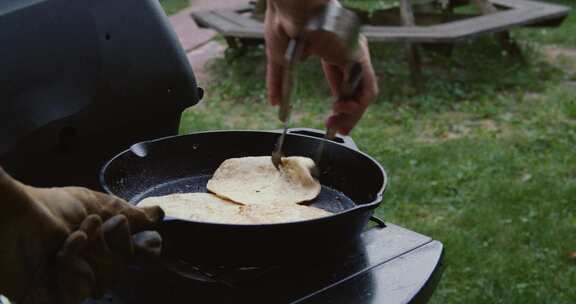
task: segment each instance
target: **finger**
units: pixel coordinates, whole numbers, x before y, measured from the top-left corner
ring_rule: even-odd
[[[95,214],[91,214],[86,217],[82,222],[80,226],[79,230],[83,232],[87,235],[89,243],[90,242],[91,242],[99,236],[100,234],[101,229],[102,225],[102,220],[99,215]]]
[[[157,224],[164,218],[164,211],[158,206],[145,207],[145,208],[136,207],[117,197],[98,192],[90,191],[88,195],[84,194],[82,201],[87,206],[90,214],[96,214],[100,215],[102,219],[107,220],[115,215],[122,214],[127,218],[131,231],[136,232],[154,229]]]
[[[159,206],[139,207],[135,207],[129,206],[131,207],[121,214],[125,215],[129,223],[130,228],[133,233],[140,232],[146,230],[151,230],[155,229],[158,224],[162,221],[165,216],[164,211]]]
[[[344,135],[348,135],[356,125],[360,118],[360,116],[345,114],[334,114],[327,119],[326,124],[328,128],[332,129],[336,129],[340,134]]]
[[[361,84],[361,88],[357,97],[358,101],[362,106],[367,107],[375,101],[377,97],[379,92],[378,83],[376,78],[375,73],[371,65],[363,64],[363,76]]]
[[[340,114],[357,115],[363,111],[362,107],[358,102],[354,101],[349,101],[343,100],[345,101],[338,101],[333,103],[333,107],[332,109],[334,113]]]
[[[267,65],[267,76],[266,76],[268,100],[270,104],[275,106],[281,104],[281,99],[284,69],[282,65],[269,61]]]
[[[332,64],[322,59],[322,67],[326,78],[330,87],[333,96],[341,96],[341,87],[345,76],[344,71],[340,66]]]
[[[359,51],[360,57],[358,62],[360,62],[362,66],[363,75],[361,86],[361,90],[358,99],[360,103],[366,106],[366,107],[373,102],[374,102],[379,93],[378,82],[371,60],[370,51],[368,45],[367,39],[363,36],[361,38]]]
[[[57,303],[70,304],[77,304],[90,297],[95,297],[95,290],[94,288],[96,280],[94,273],[92,269],[87,262],[77,257],[74,261],[69,260],[61,261],[58,278],[58,290],[57,292],[59,300]]]
[[[122,258],[122,259],[127,260],[133,256],[134,252],[132,244],[131,233],[129,225],[127,218],[123,215],[117,215],[104,222],[102,229],[104,234],[104,238],[106,243],[111,251],[116,255]]]
[[[88,237],[88,249],[84,252],[83,256],[87,262],[95,271],[95,283],[93,289],[93,296],[98,297],[104,294],[106,287],[110,286],[116,275],[125,266],[125,262],[118,256],[113,253],[107,243],[104,236],[104,227],[102,221],[98,215],[90,215],[82,222],[80,229],[86,233]],[[121,225],[122,221],[118,218],[111,221],[107,228],[117,227],[114,225]]]
[[[136,234],[132,237],[134,244],[135,251],[137,256],[148,257],[158,257],[161,255],[162,247],[162,237],[158,232],[154,231],[145,231],[140,233]]]
[[[96,282],[96,278],[92,269],[89,265],[80,255],[86,246],[88,241],[86,234],[82,231],[76,231],[69,236],[63,248],[57,255],[57,288],[56,292],[59,299],[57,303],[74,304],[78,303],[94,294],[94,287]]]
[[[320,57],[323,60],[335,65],[345,66],[352,58],[347,45],[342,40],[337,34],[324,31],[313,31],[307,33],[307,43],[306,52],[312,55]]]
[[[341,134],[345,135],[349,134],[359,121],[363,115],[369,103],[368,104],[364,104],[358,101],[338,101],[333,104],[333,114],[328,118],[326,122],[326,126],[330,129],[335,129]]]
[[[86,246],[88,241],[88,237],[84,231],[75,231],[67,238],[62,248],[58,253],[58,257],[64,260],[71,259],[80,254],[80,253]]]
[[[86,233],[88,240],[88,249],[84,255],[90,262],[98,263],[97,259],[105,258],[110,255],[110,250],[104,239],[102,224],[103,225],[101,218],[97,215],[90,215],[83,221],[79,229],[80,230]]]
[[[267,61],[266,81],[268,100],[271,105],[279,105],[281,101],[282,88],[284,69],[283,65],[284,57],[290,38],[274,16],[274,14],[268,12],[265,17],[265,41]]]

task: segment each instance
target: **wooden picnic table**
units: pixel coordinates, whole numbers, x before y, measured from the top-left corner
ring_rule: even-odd
[[[369,24],[363,27],[363,33],[372,43],[401,42],[406,44],[408,62],[410,66],[413,82],[418,88],[422,83],[419,45],[425,43],[448,44],[489,34],[494,34],[506,52],[522,61],[521,50],[507,32],[514,28],[525,26],[559,26],[569,13],[570,9],[565,6],[528,0],[450,0],[446,6],[441,6],[437,0],[400,0],[400,6],[375,11],[371,17],[359,12]],[[228,9],[193,12],[192,17],[200,26],[214,29],[225,37],[230,47],[236,48],[262,42],[264,37],[263,22],[252,17],[254,6],[245,6],[234,9]],[[469,14],[455,13],[454,8],[472,3],[479,9],[480,14]]]

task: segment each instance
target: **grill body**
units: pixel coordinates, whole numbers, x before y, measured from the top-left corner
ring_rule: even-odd
[[[80,185],[99,190],[98,172],[107,159],[136,142],[177,134],[181,111],[197,103],[203,93],[197,87],[193,73],[185,54],[162,9],[156,0],[5,0],[0,2],[0,123],[0,164],[17,179],[36,186],[55,186]]]

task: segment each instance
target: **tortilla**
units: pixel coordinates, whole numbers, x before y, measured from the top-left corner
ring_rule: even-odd
[[[254,224],[258,224],[281,223],[301,221],[314,219],[328,216],[332,213],[321,209],[309,206],[304,206],[296,204],[291,204],[289,205],[253,205],[242,207],[242,213]]]
[[[244,205],[285,205],[296,204],[312,200],[319,195],[321,188],[320,183],[312,177],[310,171],[315,165],[311,159],[303,157],[289,157],[283,158],[280,172],[274,167],[269,156],[262,157],[249,157],[228,159],[221,164],[207,185],[208,190],[219,196]]]
[[[147,198],[141,201],[138,205],[143,207],[150,206],[160,206],[164,211],[166,216],[187,220],[205,222],[236,224],[246,224],[251,223],[249,219],[241,215],[240,205],[222,199],[212,194],[206,193],[188,193],[184,194],[175,194],[164,196]]]
[[[151,206],[160,206],[164,211],[167,216],[187,220],[202,222],[232,224],[268,224],[292,222],[314,219],[330,215],[331,213],[318,208],[293,204],[289,205],[260,205],[242,206],[229,201],[224,200],[212,194],[206,193],[189,193],[185,194],[175,194],[159,197],[151,197],[143,200],[137,205],[142,207]]]

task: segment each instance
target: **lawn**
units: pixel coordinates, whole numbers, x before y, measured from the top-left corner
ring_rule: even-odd
[[[560,29],[516,31],[529,64],[520,64],[505,55],[490,37],[458,45],[452,57],[447,58],[426,52],[425,93],[417,95],[409,84],[409,77],[400,45],[372,45],[376,70],[380,79],[381,95],[352,134],[362,150],[376,158],[388,170],[391,180],[385,201],[376,212],[388,221],[420,232],[442,241],[446,247],[446,272],[433,298],[432,303],[576,303],[576,263],[567,256],[576,246],[576,61],[567,58],[551,63],[545,55],[550,44],[576,48],[576,20],[573,14]],[[183,133],[219,129],[273,129],[281,127],[276,118],[276,109],[266,106],[264,50],[256,49],[243,53],[229,52],[227,58],[216,61],[210,69],[217,81],[207,88],[203,104],[185,112],[181,129]],[[301,67],[296,92],[292,126],[322,128],[322,122],[329,110],[330,96],[317,62],[311,60]],[[576,2],[563,1],[576,7]]]

